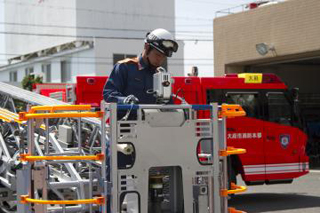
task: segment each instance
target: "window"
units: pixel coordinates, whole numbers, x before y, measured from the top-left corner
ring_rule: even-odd
[[[200,164],[206,165],[207,164],[212,164],[213,162],[212,154],[213,152],[213,144],[212,139],[204,139],[206,138],[202,139],[198,142],[197,149],[198,151],[197,156]]]
[[[71,80],[71,65],[70,61],[61,61],[61,82],[65,82],[63,83],[70,82]]]
[[[25,70],[25,74],[26,76],[29,75],[34,74],[34,68],[32,67],[27,67]]]
[[[137,55],[129,54],[113,54],[113,64],[116,64],[117,62],[126,58],[132,58],[137,57]]]
[[[251,117],[258,118],[259,116],[259,109],[258,94],[242,93],[227,93],[226,98],[226,102],[229,104],[237,104],[241,105],[244,110],[245,110],[246,114],[247,117]]]
[[[9,79],[10,77],[9,81],[12,82],[17,82],[17,71],[12,71],[10,72],[10,76]]]
[[[292,107],[283,93],[279,92],[280,93],[267,93],[269,121],[278,123],[284,125],[290,126],[291,125],[292,111]]]
[[[51,82],[51,64],[43,64],[42,67],[42,72],[44,76],[44,82]]]

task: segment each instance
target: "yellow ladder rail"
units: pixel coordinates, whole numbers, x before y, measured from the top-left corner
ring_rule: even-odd
[[[20,124],[23,122],[19,120],[19,115],[15,113],[11,112],[8,110],[1,108],[0,109],[0,119],[6,122],[10,122],[12,121],[16,122]]]
[[[34,113],[38,111],[48,111],[52,112],[59,111],[87,111],[91,110],[91,105],[57,105],[53,106],[33,106],[29,111],[29,113]]]
[[[103,113],[104,112],[99,111],[97,112],[70,112],[52,113],[41,113],[35,114],[37,113],[32,113],[20,112],[19,115],[19,120],[21,121],[25,121],[29,119],[34,119],[53,118],[70,118],[89,117],[102,117]]]
[[[91,105],[58,105],[54,106],[32,106],[28,112],[20,112],[19,115],[19,120],[21,121],[25,121],[29,119],[36,119],[55,118],[72,118],[89,117],[93,117],[100,118],[104,115],[102,111],[93,112],[89,111],[91,110]]]
[[[19,201],[23,204],[31,203],[40,204],[53,204],[51,205],[58,204],[62,205],[79,204],[92,204],[103,205],[105,202],[105,198],[103,197],[98,197],[90,199],[71,200],[49,200],[35,199],[29,198],[29,195],[21,195],[20,197],[21,201]]]
[[[104,159],[104,154],[101,153],[96,155],[72,156],[31,156],[28,154],[20,154],[20,160],[23,161],[29,161],[27,162],[34,161],[51,160],[88,160],[103,161]]]

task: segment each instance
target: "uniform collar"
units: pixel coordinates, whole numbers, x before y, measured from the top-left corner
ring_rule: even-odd
[[[142,57],[142,55],[141,55],[137,58],[139,59],[138,62],[138,69],[139,71],[144,69],[148,67],[148,64],[145,63]]]

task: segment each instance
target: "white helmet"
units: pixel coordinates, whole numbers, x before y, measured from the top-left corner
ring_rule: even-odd
[[[160,28],[156,29],[151,32],[147,33],[145,41],[145,43],[147,43],[152,47],[156,49],[160,52],[167,56],[167,57],[171,57],[172,56],[172,52],[176,52],[178,49],[178,45],[176,41],[174,41],[174,39],[171,33],[164,29]]]

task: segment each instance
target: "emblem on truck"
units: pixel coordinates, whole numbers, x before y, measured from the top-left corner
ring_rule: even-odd
[[[280,135],[280,142],[283,149],[286,149],[290,143],[290,135],[284,134],[285,135]]]

